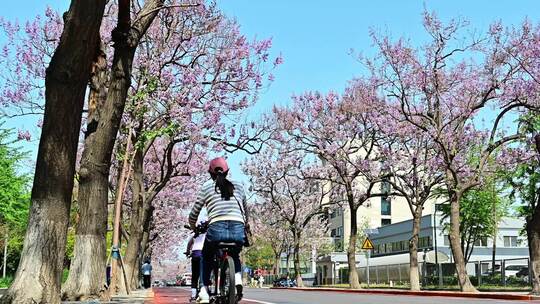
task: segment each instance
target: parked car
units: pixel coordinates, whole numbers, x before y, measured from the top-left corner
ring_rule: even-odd
[[[296,282],[293,280],[286,278],[280,278],[273,281],[273,286],[276,287],[294,287],[296,286]]]
[[[509,265],[505,267],[505,276],[508,277],[517,277],[517,273],[523,269],[528,269],[528,266],[526,265]]]
[[[181,276],[180,281],[180,286],[190,286],[192,282],[192,273],[185,273]]]
[[[525,267],[523,268],[517,272],[515,276],[523,281],[528,283],[529,281],[529,271],[528,267]]]
[[[505,268],[505,277],[517,277],[517,273],[523,269],[529,267],[526,265],[506,265]],[[489,269],[480,275],[484,276],[490,276],[493,274],[492,269]],[[501,267],[500,265],[496,265],[495,270],[495,275],[500,275],[501,273]]]

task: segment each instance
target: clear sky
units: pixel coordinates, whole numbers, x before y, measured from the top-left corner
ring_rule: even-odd
[[[228,15],[237,19],[243,32],[250,37],[266,38],[273,37],[273,55],[281,53],[284,58],[284,62],[275,73],[276,80],[261,96],[260,101],[251,113],[260,113],[269,109],[272,104],[283,104],[288,102],[291,94],[311,90],[326,91],[330,90],[341,91],[350,79],[363,73],[363,69],[354,56],[349,55],[349,49],[368,54],[373,50],[368,34],[370,28],[390,32],[394,37],[403,36],[410,38],[413,43],[422,39],[421,14],[423,9],[434,10],[444,21],[455,16],[470,20],[471,26],[480,30],[485,30],[491,22],[501,19],[505,25],[518,24],[526,17],[536,23],[540,20],[540,0],[516,0],[512,1],[494,0],[440,0],[424,1],[402,0],[371,1],[361,0],[336,0],[332,1],[312,0],[217,0],[218,6]],[[0,2],[0,15],[6,18],[23,21],[42,12],[47,5],[64,12],[68,9],[69,0],[25,0],[11,1],[5,0]],[[234,170],[238,168],[238,163],[245,156],[240,154],[231,157],[231,166]]]

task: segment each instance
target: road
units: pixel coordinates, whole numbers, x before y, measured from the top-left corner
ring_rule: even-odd
[[[401,295],[357,294],[333,292],[300,291],[265,289],[252,289],[248,288],[245,292],[245,297],[241,304],[308,304],[347,304],[351,303],[360,304],[444,304],[448,303],[471,304],[529,304],[534,303],[539,304],[540,301],[511,301],[487,299],[470,299],[447,297],[405,296]],[[189,294],[189,290],[184,288],[158,288],[154,290],[155,297],[152,304],[159,304],[188,303]]]

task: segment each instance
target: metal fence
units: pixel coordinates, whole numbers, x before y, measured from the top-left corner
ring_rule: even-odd
[[[495,271],[493,271],[493,260],[472,261],[467,264],[467,272],[473,285],[478,286],[487,286],[491,285],[496,286],[525,287],[530,285],[530,281],[524,272],[519,273],[521,269],[525,268],[529,269],[530,263],[528,258],[521,258],[517,259],[501,259],[495,260]],[[408,263],[401,264],[381,265],[374,265],[369,267],[369,275],[367,267],[361,267],[357,268],[359,279],[361,283],[365,283],[394,286],[397,285],[408,285],[410,268]],[[444,263],[436,264],[420,262],[418,266],[419,276],[421,285],[425,287],[433,287],[433,288],[458,285],[455,264],[451,263]],[[316,282],[321,285],[338,284],[349,284],[349,272],[347,268],[342,268],[337,271],[335,279],[323,279],[322,282]]]

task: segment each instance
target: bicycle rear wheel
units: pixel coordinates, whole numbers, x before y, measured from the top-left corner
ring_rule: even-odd
[[[223,304],[237,304],[236,297],[235,276],[235,272],[234,261],[232,257],[228,256],[226,260],[223,262],[221,272],[220,292],[223,300]]]

